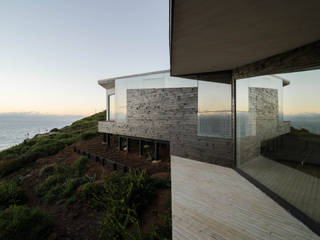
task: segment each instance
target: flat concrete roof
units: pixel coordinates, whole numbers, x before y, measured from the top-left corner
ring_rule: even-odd
[[[171,39],[171,75],[178,76],[190,74],[228,71],[261,60],[265,59],[320,40],[320,0],[303,1],[299,0],[230,0],[171,0],[171,24],[170,29]]]
[[[98,84],[106,89],[114,88],[115,84],[115,80],[119,79],[128,78],[143,76],[155,74],[168,73],[171,71],[169,70],[163,70],[159,71],[156,71],[143,73],[128,75],[124,75],[122,76],[109,78],[98,80]]]
[[[111,85],[109,84],[111,83],[118,79],[129,78],[142,76],[155,74],[168,73],[171,71],[169,70],[160,70],[162,71],[157,71],[142,73],[137,74],[127,75],[116,77],[108,78],[100,80],[98,80],[98,84],[104,87],[107,86]]]

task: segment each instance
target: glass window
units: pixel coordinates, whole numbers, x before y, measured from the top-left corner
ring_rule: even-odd
[[[232,138],[232,128],[231,105],[231,84],[217,83],[216,82],[198,81],[198,135],[201,136],[223,138]]]
[[[113,93],[112,95],[108,95],[109,101],[108,100],[109,104],[109,119],[107,120],[111,121],[114,121],[116,118],[116,111],[115,100],[115,96]]]
[[[320,87],[320,70],[301,72],[240,79],[236,81],[237,156],[237,166],[243,171],[274,192],[320,224],[320,210],[319,206],[320,198],[320,99],[319,91]]]
[[[172,88],[193,87],[197,87],[197,81],[193,80],[171,77],[169,71],[164,73],[157,73],[149,75],[144,75],[133,77],[118,79],[115,82],[115,93],[116,97],[115,101],[116,113],[115,119],[120,122],[123,121],[127,121],[127,89],[139,89],[162,88]]]

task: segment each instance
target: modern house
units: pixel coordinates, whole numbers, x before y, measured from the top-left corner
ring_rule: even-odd
[[[99,80],[99,84],[107,90],[107,120],[99,123],[99,131],[105,134],[106,143],[112,134],[126,139],[127,147],[130,139],[153,142],[155,159],[159,159],[158,152],[164,143],[170,147],[172,187],[173,239],[320,239],[320,136],[311,132],[294,128],[295,124],[287,119],[284,111],[291,103],[285,101],[284,95],[295,87],[286,74],[292,73],[303,81],[307,73],[320,68],[320,1],[311,0],[307,3],[300,1],[211,1],[171,0],[170,5],[170,48],[171,70]],[[299,97],[299,87],[294,93]]]

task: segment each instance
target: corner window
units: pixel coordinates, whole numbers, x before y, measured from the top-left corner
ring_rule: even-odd
[[[320,87],[320,70],[265,76],[236,80],[236,91],[237,147],[237,166],[247,174],[320,224],[320,210],[319,206],[320,198],[320,99],[319,91]]]
[[[232,138],[232,126],[231,103],[231,84],[217,83],[216,82],[198,81],[198,136],[212,137],[221,138]]]
[[[108,96],[108,119],[106,120],[111,121],[115,121],[116,117],[116,112],[115,99],[115,95],[113,94],[109,95]]]

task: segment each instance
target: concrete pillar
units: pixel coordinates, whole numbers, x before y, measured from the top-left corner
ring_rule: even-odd
[[[106,143],[109,148],[111,144],[111,140],[110,135],[108,132],[106,135]]]
[[[130,138],[126,137],[126,148],[127,154],[129,151],[129,139]]]
[[[142,156],[143,154],[143,142],[140,138],[139,140],[139,156]]]
[[[122,144],[121,140],[122,140],[121,136],[118,136],[118,150],[120,151],[122,148]]]
[[[157,160],[158,160],[159,156],[158,155],[159,146],[158,142],[154,142],[154,159]]]

